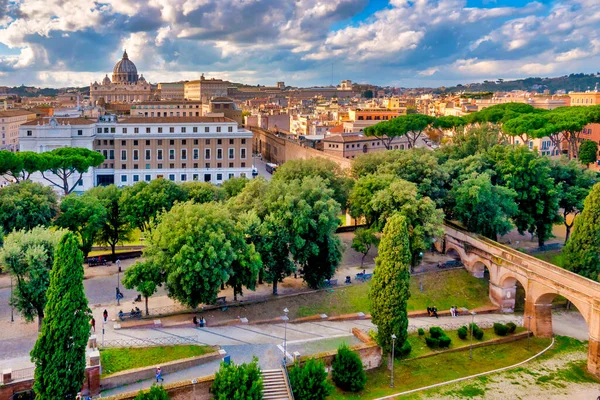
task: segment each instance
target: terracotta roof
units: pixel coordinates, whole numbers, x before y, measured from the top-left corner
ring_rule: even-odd
[[[186,117],[134,117],[119,119],[118,123],[127,124],[137,124],[170,123],[208,123],[225,122],[223,123],[236,122],[231,119],[222,117],[198,117],[194,116]]]
[[[6,110],[0,111],[0,117],[11,117],[25,115],[31,114],[35,114],[35,112],[24,110],[16,109],[18,110]]]
[[[344,128],[342,123],[341,125],[337,125],[329,129],[328,128],[328,132],[333,133],[342,133]]]
[[[327,137],[323,140],[326,142],[330,142],[345,143],[350,142],[365,141],[369,141],[376,140],[376,138],[363,136],[364,135],[336,135],[334,136]]]
[[[163,101],[144,101],[137,103],[131,104],[132,106],[147,105],[158,105],[156,104],[172,105],[197,104],[202,104],[202,102],[200,101],[178,100],[172,100],[170,101],[167,100]]]
[[[96,122],[94,119],[76,118],[55,118],[59,125],[68,125],[66,124],[75,125],[90,125]],[[50,117],[42,117],[25,123],[20,126],[28,125],[29,126],[34,126],[46,124],[47,126],[50,122]]]

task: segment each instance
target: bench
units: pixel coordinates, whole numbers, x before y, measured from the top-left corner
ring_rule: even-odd
[[[215,303],[217,305],[225,305],[226,303],[226,296],[221,296],[223,297],[217,297]]]
[[[339,280],[335,279],[324,280],[324,286],[327,287],[337,286],[338,285],[338,281]]]
[[[123,313],[122,315],[118,315],[119,319],[122,321],[124,321],[130,319],[141,319],[142,317],[142,312],[140,311],[132,314],[131,312]]]
[[[359,273],[358,275],[357,273],[355,279],[363,282],[372,278],[373,274],[367,274]]]

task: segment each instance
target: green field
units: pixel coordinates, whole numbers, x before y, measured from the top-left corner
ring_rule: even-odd
[[[436,306],[438,310],[448,310],[451,306],[464,307],[470,309],[491,305],[489,298],[488,281],[476,278],[463,269],[457,269],[426,274],[419,276],[413,276],[410,283],[411,297],[408,303],[408,311],[424,310],[429,306]],[[368,313],[370,308],[368,296],[369,283],[340,288],[325,292],[323,296],[315,296],[315,301],[300,307],[298,311],[297,317],[301,317],[323,313],[330,315],[337,315],[358,312]],[[423,293],[420,292],[420,284],[422,278],[423,284]]]
[[[100,350],[101,363],[102,367],[102,377],[104,377],[125,370],[149,366],[176,360],[202,355],[214,351],[212,347],[208,346],[188,345],[176,345],[174,346],[161,346],[141,348],[113,348]]]

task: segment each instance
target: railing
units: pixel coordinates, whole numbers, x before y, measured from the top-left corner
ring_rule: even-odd
[[[110,340],[98,343],[99,348],[108,348],[131,347],[145,347],[164,346],[184,344],[202,344],[195,335],[186,337],[182,336],[169,336],[167,337],[137,339],[120,339]]]
[[[286,365],[282,365],[282,367],[286,381],[287,386],[289,391],[290,397],[293,400],[294,400],[293,390],[289,377],[288,370]]]
[[[432,327],[439,327],[443,329],[448,331],[457,330],[463,326],[468,326],[469,323],[465,323],[464,321],[460,322],[441,324],[432,324],[423,326],[409,325],[407,329],[409,333],[417,332],[419,328],[426,330]],[[478,322],[476,318],[474,322],[481,328],[484,329],[493,327],[494,323],[499,322],[505,324],[511,322],[518,326],[523,326],[523,318],[515,318],[510,320],[494,321],[484,320]]]
[[[11,379],[10,377],[11,382],[18,381],[33,379],[34,375],[35,367],[31,367],[27,368],[14,370],[12,370],[11,375]],[[4,384],[3,379],[3,374],[0,374],[0,383]]]

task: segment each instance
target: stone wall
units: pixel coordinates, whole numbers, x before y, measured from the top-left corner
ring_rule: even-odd
[[[362,361],[364,369],[368,370],[376,368],[380,366],[382,361],[382,349],[374,343],[364,343],[366,344],[361,344],[350,347],[351,350],[358,354]],[[334,358],[337,353],[336,349],[333,351],[325,352],[308,356],[301,356],[300,362],[302,362],[312,358],[323,362],[328,370],[329,371]]]
[[[206,400],[211,399],[210,389],[214,380],[214,375],[208,376],[196,379],[194,384],[192,381],[186,381],[170,384],[162,385],[167,391],[171,400]],[[106,397],[106,399],[115,400],[134,400],[138,393],[136,390],[135,392],[130,392],[114,396]]]

